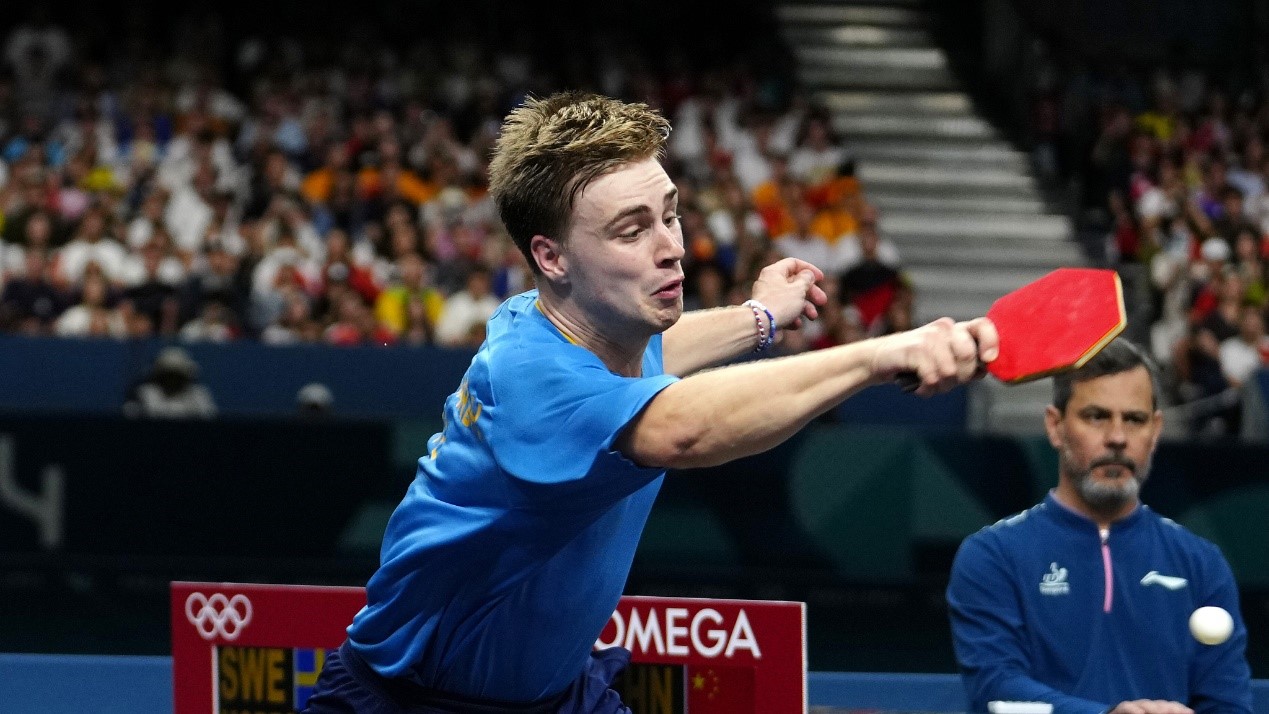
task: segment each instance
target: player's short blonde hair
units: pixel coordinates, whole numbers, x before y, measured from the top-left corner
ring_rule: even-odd
[[[585,92],[563,92],[544,98],[531,98],[509,114],[503,124],[489,167],[489,186],[503,224],[536,273],[540,272],[529,247],[534,235],[543,235],[563,243],[576,197],[591,181],[621,166],[651,158],[663,159],[670,126],[667,119],[645,104],[625,102]]]

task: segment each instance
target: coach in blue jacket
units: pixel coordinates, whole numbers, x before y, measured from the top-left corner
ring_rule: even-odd
[[[973,711],[986,711],[991,700],[1051,702],[1055,714],[1187,714],[1191,712],[1251,712],[1250,673],[1244,654],[1247,635],[1231,570],[1218,548],[1138,501],[1162,427],[1156,371],[1149,359],[1131,342],[1118,338],[1080,370],[1054,378],[1054,403],[1045,410],[1046,433],[1059,455],[1059,483],[1040,504],[975,533],[962,543],[954,562],[947,594],[956,654]],[[1188,632],[1188,617],[1205,604],[1223,607],[1234,617],[1233,635],[1214,647],[1198,643]]]

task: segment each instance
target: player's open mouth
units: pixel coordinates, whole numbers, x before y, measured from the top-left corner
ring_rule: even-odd
[[[667,283],[655,292],[653,296],[664,299],[675,299],[682,296],[683,290],[683,280],[680,279]]]

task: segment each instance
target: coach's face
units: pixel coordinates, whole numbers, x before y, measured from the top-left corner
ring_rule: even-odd
[[[1147,479],[1151,457],[1162,429],[1162,413],[1155,409],[1150,374],[1144,366],[1123,372],[1074,382],[1071,397],[1062,413],[1053,405],[1046,410],[1046,431],[1050,441],[1059,454],[1060,479],[1068,480],[1083,502],[1094,512],[1111,513],[1135,504],[1141,484]]]

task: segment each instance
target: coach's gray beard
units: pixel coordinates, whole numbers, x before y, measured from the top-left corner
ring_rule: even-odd
[[[1061,453],[1062,468],[1072,479],[1076,488],[1082,499],[1092,510],[1099,513],[1112,514],[1128,504],[1136,501],[1139,495],[1141,486],[1146,480],[1150,465],[1150,459],[1139,465],[1125,457],[1107,457],[1093,461],[1087,469],[1077,471],[1067,451]],[[1107,465],[1116,465],[1129,471],[1129,478],[1108,482],[1096,480],[1091,476],[1094,469]]]

